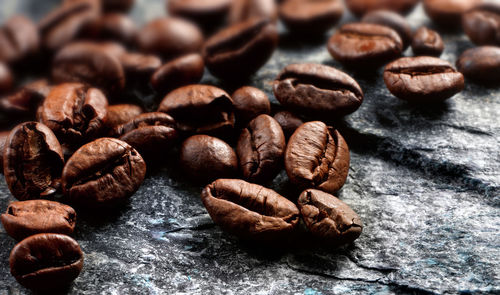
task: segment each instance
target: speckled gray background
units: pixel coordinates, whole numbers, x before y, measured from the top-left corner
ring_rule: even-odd
[[[464,91],[442,105],[429,108],[412,106],[393,97],[385,87],[380,74],[354,73],[345,70],[358,80],[366,94],[364,103],[358,111],[336,124],[351,147],[351,165],[349,178],[338,196],[359,213],[365,224],[363,235],[352,245],[343,249],[327,249],[295,248],[269,252],[266,248],[245,244],[224,233],[212,223],[199,198],[200,188],[183,181],[174,164],[149,175],[128,206],[116,214],[93,216],[80,214],[75,235],[85,253],[85,265],[82,273],[67,292],[74,294],[396,294],[499,294],[500,220],[499,212],[500,180],[500,88],[485,88],[468,82]],[[314,44],[301,42],[283,33],[280,46],[269,63],[253,78],[251,84],[270,92],[270,83],[282,67],[293,62],[317,62],[343,68],[330,57],[324,45],[326,40]],[[10,276],[8,266],[9,252],[15,243],[1,228],[0,233],[0,295],[29,293]],[[50,0],[0,0],[0,20],[16,12],[23,12],[38,19],[58,2]],[[165,15],[164,0],[138,0],[132,15],[140,22]],[[466,37],[458,33],[445,33],[447,47],[442,58],[454,63],[459,53],[473,46]],[[285,195],[291,191],[283,171],[273,182],[273,188]],[[0,210],[4,210],[12,199],[2,177],[0,183]],[[409,16],[414,27],[429,23],[420,6]],[[208,73],[202,82],[217,83]],[[343,23],[352,18],[345,14]]]

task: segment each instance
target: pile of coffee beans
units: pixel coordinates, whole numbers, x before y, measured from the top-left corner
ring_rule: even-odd
[[[344,25],[335,30],[325,46],[333,58],[349,69],[374,73],[384,65],[383,78],[389,91],[398,98],[429,107],[453,96],[464,89],[465,77],[487,84],[500,82],[500,33],[500,5],[479,0],[423,0],[428,16],[439,25],[456,26],[462,22],[464,31],[473,42],[482,46],[465,51],[456,62],[458,70],[439,57],[446,46],[437,31],[422,27],[414,32],[404,17],[420,0],[189,0],[167,0],[166,5],[169,16],[152,20],[140,29],[125,13],[134,6],[134,0],[66,0],[36,24],[22,16],[13,16],[0,26],[0,115],[14,123],[12,129],[0,131],[0,166],[10,191],[18,201],[12,202],[0,218],[6,232],[19,242],[10,254],[11,274],[25,287],[38,290],[59,288],[69,285],[83,268],[83,252],[71,235],[75,229],[77,210],[110,210],[122,207],[142,184],[147,172],[164,165],[179,165],[186,179],[202,186],[201,199],[213,221],[226,231],[240,238],[269,246],[284,245],[296,237],[298,230],[330,248],[351,243],[360,236],[363,226],[361,219],[348,205],[335,197],[347,179],[350,163],[349,144],[330,123],[356,111],[363,103],[364,93],[359,84],[348,74],[330,66],[307,63],[290,64],[283,69],[272,83],[273,92],[280,105],[272,105],[266,93],[259,89],[245,85],[245,81],[267,63],[279,43],[278,18],[289,32],[298,38],[323,35],[335,26],[347,9],[362,20]],[[266,187],[284,169],[297,194],[284,196]],[[206,69],[228,88],[199,84]],[[158,98],[153,106],[130,103],[130,93],[140,97],[149,95]],[[401,57],[410,45],[415,57]]]

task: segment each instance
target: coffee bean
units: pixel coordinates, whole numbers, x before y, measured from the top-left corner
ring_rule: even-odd
[[[341,116],[351,113],[358,109],[362,103],[364,95],[362,90],[356,81],[346,74],[329,66],[317,64],[293,64],[284,68],[273,83],[273,89],[275,96],[280,103],[291,110],[318,118]]]
[[[389,27],[397,32],[402,40],[403,44],[403,51],[406,50],[411,43],[413,37],[412,28],[404,17],[397,13],[389,10],[374,10],[364,15],[362,19],[362,23],[368,23],[377,24]]]
[[[330,127],[327,127],[323,122],[315,121],[305,123],[299,127],[291,137],[288,143],[285,155],[285,163],[286,171],[291,182],[302,188],[316,188],[331,193],[338,191],[344,184],[348,174],[350,158],[348,146],[344,139],[338,131]]]
[[[53,130],[56,135],[64,142],[75,144],[86,142],[99,136],[103,128],[103,122],[107,113],[107,99],[101,91],[95,88],[91,88],[82,84],[76,83],[66,83],[54,87],[45,100],[43,105],[41,121]]]
[[[439,57],[442,53],[444,49],[444,44],[442,39],[440,35],[435,31],[429,29],[425,27],[421,27],[421,28],[417,30],[413,38],[412,45],[412,49],[415,55],[434,56]]]
[[[112,138],[100,138],[83,146],[74,153],[65,166],[62,175],[62,183],[64,194],[70,201],[79,206],[90,208],[114,207],[124,202],[137,191],[144,179],[146,171],[146,165],[140,154],[132,147],[128,144],[120,140]]]
[[[319,190],[312,189],[308,189],[301,194],[298,200],[298,205],[303,219],[311,234],[327,245],[334,245],[338,246],[351,243],[359,237],[363,229],[363,225],[359,217],[348,205],[332,195]]]
[[[108,12],[128,12],[133,6],[135,2],[135,0],[101,0],[102,7],[103,11]]]
[[[177,123],[178,128],[181,132],[225,135],[233,129],[235,120],[233,110],[233,102],[230,96],[223,90],[213,86],[203,85],[189,85],[177,89],[168,94],[161,103],[158,109],[159,112],[167,113],[173,117]]]
[[[72,43],[64,47],[57,53],[53,62],[52,77],[56,83],[73,82],[85,83],[101,89],[108,93],[115,93],[121,90],[125,87],[125,76],[123,67],[118,58],[110,54],[99,45],[95,43],[87,42]]]
[[[228,22],[231,24],[247,21],[253,18],[259,18],[268,19],[272,21],[276,21],[278,17],[278,9],[276,4],[274,0],[233,0],[230,10],[229,14],[229,18]]]
[[[1,131],[0,134],[0,173],[3,173],[3,156],[5,145],[6,142],[9,135],[10,131]]]
[[[45,79],[41,79],[27,84],[22,87],[17,91],[12,94],[2,98],[0,98],[0,111],[7,115],[33,116],[50,91],[51,87]]]
[[[170,15],[176,16],[188,19],[199,25],[204,29],[210,29],[224,22],[229,11],[232,0],[170,0],[166,2],[167,4],[167,10]]]
[[[169,91],[186,85],[198,83],[202,78],[204,71],[204,61],[200,54],[194,53],[179,57],[163,65],[155,71],[151,77],[151,84],[155,90],[166,94]]]
[[[381,65],[400,56],[403,48],[402,42],[397,32],[388,27],[374,24],[360,23],[350,23],[342,26],[330,39],[328,43],[328,49],[331,55],[337,60],[347,66],[356,67],[363,67],[364,70],[367,67],[376,67]]]
[[[322,34],[330,29],[339,21],[343,14],[344,10],[344,5],[341,0],[285,0],[280,4],[279,13],[281,19],[289,30],[295,33],[304,34]]]
[[[465,75],[469,79],[488,84],[490,83],[494,84],[500,82],[500,48],[491,46],[483,46],[481,47],[473,48],[466,51],[460,56],[456,63],[458,70]]]
[[[462,26],[465,32],[472,42],[479,45],[493,45],[500,46],[500,3],[487,2],[489,3],[483,3],[476,6],[464,14],[462,18]]]
[[[218,178],[233,177],[238,174],[238,160],[236,155],[232,148],[225,142],[217,138],[205,135],[194,135],[185,140],[182,145],[180,153],[180,163],[181,167],[189,178],[201,183],[207,183]]]
[[[7,63],[13,63],[22,61],[25,58],[38,52],[40,40],[37,27],[31,20],[20,15],[16,15],[9,18],[0,29],[0,61],[3,61]]]
[[[129,104],[121,104],[117,105],[108,106],[107,111],[107,118],[105,122],[107,129],[111,130],[120,125],[128,122],[132,120],[143,113],[143,109],[137,105]]]
[[[162,63],[160,58],[154,55],[149,55],[138,53],[126,53],[121,55],[119,59],[123,67],[127,77],[127,81],[131,81],[138,80],[141,82],[149,80],[151,76],[157,69],[161,67]]]
[[[222,79],[233,80],[245,79],[257,71],[268,61],[278,44],[278,34],[276,26],[269,20],[263,19],[251,19],[251,20],[232,25],[211,37],[204,45],[203,53],[206,65],[210,72],[215,76]]]
[[[234,104],[236,118],[238,125],[245,126],[248,122],[256,117],[261,114],[270,114],[271,108],[270,102],[268,97],[266,93],[254,87],[245,86],[238,89],[233,93],[232,97]]]
[[[166,60],[170,60],[179,56],[195,52],[199,52],[203,44],[203,36],[199,29],[194,25],[182,19],[176,18],[161,18],[150,22],[138,33],[137,44],[139,49],[145,53],[154,54],[162,57]]]
[[[201,195],[202,200],[213,221],[224,230],[243,239],[285,245],[294,232],[299,222],[299,211],[294,203],[272,190],[256,184],[252,184],[239,179],[219,179],[205,187]]]
[[[56,202],[45,200],[31,200],[27,201],[12,202],[7,209],[6,213],[1,215],[1,221],[7,234],[19,241],[29,236],[40,233],[57,233],[69,235],[73,232],[76,221],[76,212],[69,206]]]
[[[415,6],[421,1],[419,0],[346,0],[346,4],[350,11],[354,14],[359,17],[364,15],[369,12],[382,9],[394,11],[401,14],[406,14],[412,11]]]
[[[83,253],[80,247],[76,241],[70,237],[66,235],[50,233],[44,233],[31,236],[18,243],[11,251],[9,260],[11,273],[21,285],[27,288],[37,290],[52,290],[65,287],[78,277],[83,267]]]
[[[8,66],[2,62],[0,62],[0,93],[4,93],[9,91],[11,90],[14,83],[13,75],[12,74]]]
[[[121,44],[116,42],[108,41],[97,43],[92,43],[98,46],[103,50],[109,54],[119,59],[124,55],[128,53],[126,48]]]
[[[274,115],[274,119],[279,123],[284,133],[286,139],[287,139],[294,133],[296,129],[300,127],[304,122],[301,118],[292,113],[288,111],[279,111]]]
[[[452,28],[456,28],[460,26],[462,14],[474,7],[475,5],[479,4],[483,0],[423,0],[423,6],[426,13],[432,20],[434,22],[439,25]]]
[[[60,185],[61,172],[64,165],[64,161],[61,147],[56,137],[48,127],[40,123],[34,122],[26,122],[15,127],[11,132],[5,144],[3,157],[4,171],[5,178],[10,191],[17,199],[21,200],[34,199],[51,196],[57,191]]]
[[[136,37],[137,31],[137,27],[131,18],[126,15],[119,13],[110,13],[104,15],[84,28],[82,33],[83,37],[93,40],[106,40],[120,42],[126,44],[132,44]]]
[[[419,103],[429,103],[443,101],[463,90],[464,86],[464,78],[462,74],[454,69],[451,64],[438,58],[422,56],[424,57],[407,57],[399,59],[387,65],[384,71],[384,80],[387,87],[392,94],[401,99]]]

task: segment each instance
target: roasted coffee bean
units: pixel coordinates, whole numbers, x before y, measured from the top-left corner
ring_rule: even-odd
[[[140,154],[132,147],[128,144],[120,140],[112,138],[100,138],[83,146],[74,153],[65,166],[62,175],[62,185],[65,196],[73,203],[79,206],[90,208],[110,208],[123,203],[137,191],[144,179],[146,171],[146,165]]]
[[[85,27],[82,33],[83,37],[95,40],[107,40],[119,42],[126,44],[132,44],[135,40],[137,32],[137,27],[131,18],[126,15],[119,13],[110,13],[104,15],[94,22]]]
[[[169,91],[186,85],[198,83],[202,78],[204,71],[204,61],[200,54],[195,53],[191,54],[185,55],[168,62],[156,70],[151,77],[151,84],[155,90],[166,94]]]
[[[17,91],[12,94],[2,98],[0,98],[0,111],[1,111],[8,115],[14,114],[17,115],[33,116],[43,101],[44,101],[51,89],[51,87],[45,79],[42,79],[29,83],[25,85]]]
[[[123,55],[127,54],[127,50],[122,44],[115,42],[110,41],[98,43],[93,43],[97,45],[103,50],[109,54],[119,59]]]
[[[93,0],[81,0],[77,1],[66,1],[63,5],[58,7],[41,20],[39,24],[39,28],[42,40],[41,41],[44,47],[50,50],[56,50],[69,43],[77,37],[85,27],[93,22],[97,21],[100,15],[99,1]]]
[[[236,119],[239,126],[244,126],[250,121],[259,115],[264,114],[270,114],[271,108],[270,102],[267,94],[257,88],[248,86],[245,86],[238,89],[233,93],[232,97],[234,104]]]
[[[53,80],[57,83],[72,82],[76,82],[88,84],[101,89],[109,93],[114,93],[122,90],[125,86],[125,78],[124,69],[118,58],[109,53],[98,44],[89,42],[72,43],[62,48],[57,54],[53,62],[52,75]]]
[[[139,53],[126,53],[121,55],[119,59],[122,65],[127,77],[127,81],[132,81],[137,79],[140,81],[147,81],[156,70],[161,67],[162,63],[160,58],[154,55],[147,55]]]
[[[170,114],[176,120],[179,131],[190,133],[199,133],[208,134],[225,135],[233,129],[235,121],[233,109],[233,102],[230,96],[223,90],[213,86],[203,85],[189,85],[177,89],[171,92],[164,98],[159,107],[158,111]]]
[[[2,62],[0,60],[0,93],[4,93],[7,92],[12,89],[12,88],[14,81],[13,76],[8,66]]]
[[[306,34],[322,34],[330,29],[339,21],[343,14],[344,10],[344,3],[340,0],[285,0],[280,4],[279,13],[281,19],[289,30],[295,33]]]
[[[137,44],[140,50],[146,53],[153,54],[163,57],[166,60],[170,60],[179,56],[195,52],[199,52],[203,44],[203,36],[199,29],[194,25],[182,19],[176,18],[161,18],[150,22],[138,33]]]
[[[57,233],[69,235],[73,232],[76,221],[76,212],[69,206],[56,202],[45,200],[31,200],[27,201],[12,202],[7,209],[6,213],[1,215],[1,221],[7,234],[19,241],[29,236],[40,233]]]
[[[362,103],[364,95],[362,90],[356,81],[346,74],[329,66],[317,64],[293,64],[284,68],[274,82],[273,89],[275,96],[280,103],[291,110],[318,118],[341,116],[351,113],[358,109]]]
[[[111,130],[120,125],[128,122],[132,120],[143,113],[143,109],[137,105],[129,104],[121,104],[117,105],[108,106],[107,111],[107,118],[105,122],[107,129]]]
[[[26,122],[15,127],[11,132],[5,144],[3,157],[4,173],[7,184],[13,196],[20,200],[34,199],[51,196],[59,189],[60,185],[61,172],[64,165],[64,161],[61,147],[54,133],[46,126],[40,123],[34,122]]]
[[[275,119],[267,115],[263,114],[252,120],[242,131],[237,144],[237,153],[240,165],[244,178],[252,182],[261,183],[272,181],[282,168],[283,164],[283,160],[286,144],[284,135],[280,125]]]
[[[389,10],[375,10],[366,14],[362,19],[362,23],[368,23],[377,24],[389,27],[396,31],[402,39],[403,45],[403,51],[406,50],[411,43],[413,37],[412,28],[404,17],[397,13]]]
[[[439,58],[422,56],[423,57],[407,57],[399,59],[387,65],[384,71],[384,80],[387,87],[392,94],[401,99],[418,103],[429,103],[443,101],[463,90],[464,86],[464,78],[462,74],[454,69],[450,63]]]
[[[350,23],[342,26],[330,39],[328,43],[328,50],[333,57],[340,62],[353,67],[373,67],[380,66],[391,60],[395,59],[401,55],[403,47],[401,39],[397,32],[388,27],[374,24],[362,23]]]
[[[165,113],[157,112],[143,114],[124,124],[117,126],[113,134],[121,140],[126,142],[136,149],[149,163],[152,160],[157,160],[171,148],[176,143],[178,136],[175,126],[175,122],[173,118]]]
[[[86,142],[100,135],[103,128],[103,122],[107,113],[107,99],[101,91],[95,88],[91,88],[82,84],[76,83],[66,83],[53,87],[43,104],[41,121],[54,131],[54,132],[63,142],[75,144]]]
[[[170,15],[176,16],[188,19],[199,25],[205,29],[211,29],[216,26],[221,24],[225,21],[231,5],[232,0],[167,0],[167,10]]]
[[[500,3],[487,2],[489,3],[483,3],[476,6],[464,14],[462,18],[462,27],[472,42],[479,45],[493,45],[500,46]]]
[[[5,146],[5,144],[9,135],[10,131],[1,131],[0,134],[0,173],[3,173],[3,154]]]
[[[21,285],[27,288],[37,290],[43,290],[64,288],[77,278],[81,271],[83,266],[83,253],[78,243],[73,239],[66,235],[50,233],[43,233],[28,237],[17,244],[11,251],[9,260],[11,273]]]
[[[346,0],[346,4],[350,11],[357,16],[362,16],[369,12],[382,9],[394,11],[401,14],[406,14],[413,10],[414,7],[418,4],[420,0]]]
[[[440,35],[435,31],[429,29],[425,27],[421,27],[421,28],[417,30],[413,38],[412,45],[412,49],[415,55],[434,56],[439,57],[442,53],[444,49],[444,43]]]
[[[0,60],[9,63],[20,62],[25,58],[37,52],[40,44],[40,40],[38,30],[35,24],[31,20],[19,15],[18,16],[14,16],[8,19],[4,25],[0,29]]]
[[[276,4],[274,0],[233,0],[230,10],[229,14],[229,18],[228,22],[231,24],[242,22],[254,18],[261,18],[268,19],[272,21],[276,21],[278,17],[278,9]]]
[[[268,61],[278,44],[278,34],[276,26],[269,19],[251,19],[251,20],[232,25],[211,37],[204,45],[203,53],[206,65],[210,72],[215,76],[222,79],[233,80],[245,79],[257,71]]]
[[[301,194],[298,200],[298,206],[304,221],[311,234],[326,244],[338,246],[351,243],[359,237],[363,228],[362,222],[358,215],[345,203],[332,195],[319,190],[312,189],[308,189]]]
[[[466,50],[459,58],[456,63],[458,70],[462,73],[469,79],[485,83],[492,83],[494,84],[500,82],[500,47],[484,46]]]
[[[463,14],[481,2],[483,0],[423,0],[424,9],[428,16],[437,24],[447,27],[455,28],[460,26],[461,19]]]
[[[277,243],[280,245],[285,245],[294,232],[299,222],[299,211],[295,204],[272,190],[259,185],[250,183],[237,179],[219,179],[204,188],[201,195],[202,201],[213,221],[224,230],[241,238],[255,241]]]
[[[350,159],[349,149],[344,139],[338,131],[330,127],[328,127],[322,122],[314,121],[305,123],[297,129],[290,139],[288,143],[285,155],[285,163],[286,171],[291,182],[302,188],[316,188],[331,193],[338,191],[344,184],[348,174]]]
[[[304,122],[301,118],[292,113],[288,111],[279,111],[274,115],[274,119],[279,123],[284,133],[286,139],[288,139]]]
[[[188,138],[183,142],[180,153],[180,164],[186,175],[197,182],[203,183],[207,183],[219,178],[229,177],[233,177],[238,174],[238,160],[236,155],[232,148],[225,142],[217,138],[205,135],[195,135]]]

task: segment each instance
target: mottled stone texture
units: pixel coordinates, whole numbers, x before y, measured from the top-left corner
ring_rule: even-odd
[[[126,208],[112,216],[90,216],[79,212],[75,235],[85,253],[85,265],[82,273],[68,291],[72,294],[252,294],[498,294],[500,290],[499,269],[500,213],[500,88],[485,88],[468,82],[463,92],[439,106],[431,108],[413,106],[392,96],[383,84],[382,74],[355,73],[347,71],[357,79],[365,92],[365,101],[357,112],[335,123],[351,146],[351,168],[347,182],[338,196],[359,214],[365,225],[362,235],[353,245],[338,250],[297,247],[271,251],[243,243],[224,233],[212,223],[200,200],[201,189],[186,182],[177,173],[173,160],[167,168],[151,173]],[[268,64],[248,83],[263,89],[272,96],[270,82],[285,65],[297,62],[318,62],[344,69],[327,54],[324,40],[303,43],[283,33],[279,49]],[[28,292],[15,282],[8,269],[8,255],[15,242],[0,229],[0,294],[24,294]],[[1,20],[16,10],[39,17],[59,1],[1,0]],[[442,58],[454,63],[459,53],[473,46],[461,33],[443,33],[447,46]],[[160,0],[138,0],[132,15],[141,22],[164,14],[164,3]],[[284,171],[273,181],[273,188],[293,199],[299,196],[288,183]],[[410,17],[414,29],[424,24],[432,26],[419,7]],[[12,199],[3,179],[0,183],[0,210],[4,210]],[[203,83],[218,83],[206,74]],[[151,97],[142,99],[151,104]],[[345,15],[343,23],[351,18]]]

